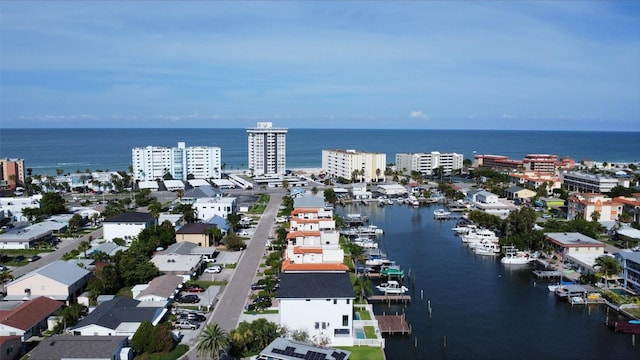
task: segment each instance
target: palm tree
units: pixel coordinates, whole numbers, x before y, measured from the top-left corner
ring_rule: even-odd
[[[212,323],[207,325],[198,337],[197,350],[200,356],[217,360],[220,359],[220,352],[228,346],[229,342],[229,338],[227,332],[220,328],[217,323]]]
[[[156,228],[158,221],[159,216],[162,208],[162,204],[159,201],[155,200],[149,204],[148,209],[152,215],[155,220],[154,225],[154,229]]]
[[[595,259],[595,264],[599,267],[598,274],[605,278],[605,286],[606,288],[608,283],[607,280],[615,277],[622,271],[622,267],[620,263],[614,258],[606,255],[602,255]]]
[[[359,276],[361,277],[357,277],[353,278],[353,284],[354,292],[358,294],[360,302],[362,302],[362,301],[365,296],[373,293],[372,288],[372,284],[370,280],[363,276]]]
[[[364,248],[361,246],[355,244],[351,244],[349,248],[352,260],[354,261],[355,272],[356,278],[358,275],[358,271],[357,273],[358,266],[358,262],[362,257],[364,253]]]
[[[78,251],[80,251],[84,253],[84,257],[85,259],[87,258],[87,254],[86,251],[90,248],[90,244],[88,241],[84,240],[80,242],[78,247]]]

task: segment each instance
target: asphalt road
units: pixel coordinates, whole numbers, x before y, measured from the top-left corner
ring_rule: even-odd
[[[224,330],[228,332],[237,328],[240,318],[244,311],[244,306],[248,297],[251,292],[250,288],[261,260],[264,254],[266,242],[272,230],[285,190],[269,191],[270,200],[247,247],[244,251],[228,283],[219,297],[212,314],[198,331],[199,333],[208,323],[217,323]],[[198,358],[196,348],[197,337],[194,337],[190,346],[190,350],[180,359],[185,360]]]

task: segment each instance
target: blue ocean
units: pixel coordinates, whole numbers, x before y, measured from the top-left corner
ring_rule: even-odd
[[[371,129],[289,129],[287,136],[287,168],[321,168],[321,154],[323,149],[353,149],[364,151],[387,153],[387,163],[395,163],[395,154],[403,152],[453,152],[463,154],[464,158],[472,159],[474,154],[506,155],[515,159],[521,159],[525,154],[542,153],[573,157],[576,161],[589,160],[608,162],[640,162],[640,132],[525,131],[465,130],[393,130]],[[187,146],[219,146],[222,152],[222,161],[228,169],[243,169],[247,167],[247,155],[248,149],[246,129],[0,129],[0,158],[24,158],[26,168],[31,168],[34,174],[53,175],[56,169],[63,169],[65,173],[89,170],[128,170],[131,163],[131,149],[135,147],[158,146],[174,147],[179,142],[185,142]]]

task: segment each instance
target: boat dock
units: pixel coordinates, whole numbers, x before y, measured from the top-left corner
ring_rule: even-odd
[[[388,294],[384,295],[374,295],[367,297],[367,300],[371,302],[375,301],[388,302],[409,302],[411,301],[411,297],[410,295],[398,294]]]
[[[561,275],[560,271],[542,270],[536,270],[532,273],[538,278],[544,278],[542,279],[551,278],[560,277]]]
[[[375,317],[378,322],[379,329],[382,334],[403,334],[411,334],[411,329],[406,320],[404,315],[376,315]]]

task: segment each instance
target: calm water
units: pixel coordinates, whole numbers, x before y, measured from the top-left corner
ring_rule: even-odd
[[[476,154],[499,154],[518,159],[529,153],[550,153],[562,156],[570,156],[577,160],[587,159],[611,162],[640,162],[640,133],[600,132],[524,131],[409,130],[299,129],[289,129],[287,137],[287,164],[288,168],[321,167],[321,153],[323,149],[351,149],[387,153],[387,163],[395,163],[395,154],[401,152],[458,152],[471,159],[475,150]],[[156,146],[176,147],[178,142],[184,141],[187,146],[217,146],[221,148],[223,161],[228,169],[247,168],[247,135],[244,129],[0,129],[0,157],[25,159],[25,167],[32,168],[35,174],[55,174],[55,169],[62,168],[65,173],[90,170],[127,170],[131,164],[131,149],[135,147]]]
[[[405,312],[413,331],[411,336],[387,336],[386,355],[389,360],[418,359],[640,359],[640,335],[634,348],[630,334],[615,334],[605,327],[606,306],[575,306],[559,301],[546,289],[546,283],[535,279],[528,266],[506,267],[496,258],[479,256],[468,250],[451,231],[456,221],[433,221],[433,208],[425,207],[415,209],[405,205],[377,206],[351,205],[346,209],[338,207],[337,213],[369,213],[371,223],[384,228],[385,234],[381,237],[382,249],[407,272],[411,270],[413,302],[407,306],[379,304],[374,305],[374,312],[392,314]],[[431,301],[432,315],[429,319],[428,302]],[[420,290],[423,290],[424,300],[420,301]]]

